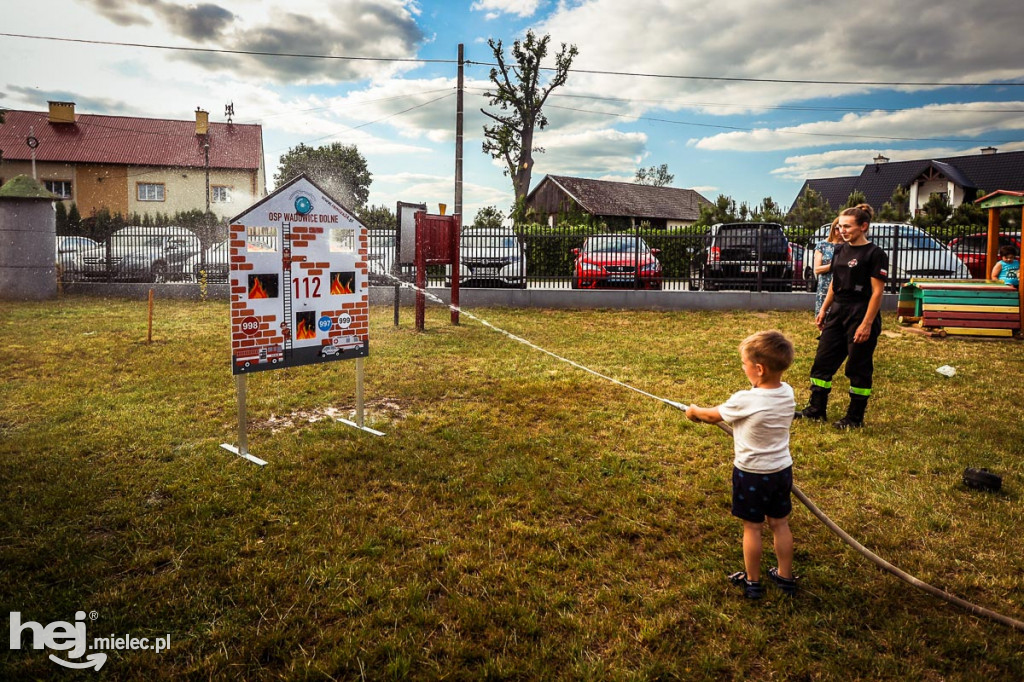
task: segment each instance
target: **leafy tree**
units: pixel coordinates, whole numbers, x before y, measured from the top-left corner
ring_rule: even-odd
[[[524,209],[523,204],[528,193],[534,164],[533,153],[544,151],[534,145],[534,130],[542,130],[549,124],[541,109],[551,91],[565,83],[573,60],[578,53],[576,46],[567,46],[563,43],[555,59],[555,73],[544,87],[540,83],[541,63],[548,53],[549,36],[538,39],[532,31],[527,31],[525,38],[514,42],[511,53],[515,63],[507,63],[501,40],[489,39],[488,43],[497,62],[497,67],[491,69],[489,77],[495,89],[485,92],[491,106],[497,106],[501,113],[491,113],[481,108],[482,113],[497,123],[484,126],[483,151],[505,163],[505,174],[512,178],[517,216],[521,217]]]
[[[806,192],[801,196],[790,210],[788,222],[792,225],[810,231],[816,230],[821,226],[830,222],[834,216],[834,211],[820,194],[816,190],[808,188]]]
[[[926,231],[939,230],[945,225],[952,212],[951,206],[945,193],[932,193],[920,212],[911,220],[912,224],[921,229]]]
[[[860,204],[867,203],[867,198],[863,191],[859,190],[854,190],[848,197],[846,202],[842,208],[844,209],[854,207]]]
[[[395,214],[391,209],[384,205],[378,206],[371,206],[359,213],[359,218],[369,230],[395,230],[397,225],[397,220]]]
[[[764,198],[760,204],[754,209],[752,219],[763,222],[768,222],[781,223],[785,222],[785,213],[780,205],[775,202],[770,196]]]
[[[68,213],[63,201],[57,201],[55,204],[55,224],[56,234],[61,236],[69,234],[68,229]]]
[[[649,168],[639,168],[636,172],[634,183],[636,184],[660,187],[671,185],[674,180],[674,175],[669,173],[667,164],[662,164],[659,166],[652,166]]]
[[[82,230],[82,219],[76,203],[72,203],[68,211],[67,224],[68,230],[67,234],[72,235],[80,235],[84,234]]]
[[[980,207],[971,200],[966,200],[954,209],[948,223],[953,226],[969,226],[980,229],[987,229],[988,221],[988,211]],[[984,196],[984,193],[979,192],[979,196]]]
[[[700,216],[694,225],[703,226],[709,226],[720,223],[732,222],[736,220],[736,216],[737,210],[736,203],[732,198],[720,193],[713,205],[701,205],[700,210]]]
[[[274,178],[278,186],[298,175],[303,173],[349,208],[358,212],[364,208],[369,196],[369,187],[372,181],[372,175],[369,171],[366,160],[355,145],[345,145],[338,142],[314,148],[301,143],[281,156],[279,169]]]
[[[487,206],[478,210],[473,223],[473,227],[478,228],[495,230],[501,228],[504,217],[500,211],[494,206]]]

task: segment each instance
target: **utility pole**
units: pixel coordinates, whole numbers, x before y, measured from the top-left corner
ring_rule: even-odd
[[[210,147],[208,135],[204,143],[205,173],[206,201],[206,213],[209,214],[210,210],[210,161],[209,157]]]
[[[460,43],[458,47],[457,105],[456,118],[456,141],[455,151],[456,155],[455,166],[455,184],[454,213],[461,215],[463,210],[463,101],[464,79],[464,45]]]

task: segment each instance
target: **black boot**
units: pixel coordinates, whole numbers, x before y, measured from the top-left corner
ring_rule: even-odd
[[[799,419],[803,418],[824,421],[827,419],[827,407],[829,398],[830,390],[812,386],[810,396],[809,405],[802,410],[795,412],[794,418]]]
[[[853,429],[863,427],[864,415],[868,399],[867,397],[854,394],[850,395],[851,400],[846,415],[841,419],[832,425],[838,429]]]

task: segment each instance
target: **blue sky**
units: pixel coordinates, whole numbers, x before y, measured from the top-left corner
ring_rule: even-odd
[[[492,62],[488,37],[510,44],[528,29],[552,36],[552,55],[562,41],[578,46],[577,71],[548,100],[549,127],[539,135],[534,185],[547,173],[630,181],[638,168],[667,163],[677,186],[696,189],[712,200],[721,193],[754,205],[767,196],[788,207],[805,178],[855,174],[880,153],[894,160],[973,154],[986,145],[1005,151],[1024,150],[1024,55],[1017,4],[1008,0],[966,0],[956,3],[825,0],[821,2],[721,0],[712,4],[690,0],[473,0],[454,2],[419,0],[214,0],[198,3],[163,0],[44,0],[0,6],[0,32],[197,48],[378,58],[385,61],[268,57],[107,46],[0,36],[0,107],[42,111],[48,99],[74,99],[80,112],[190,119],[196,106],[209,110],[213,121],[223,120],[223,105],[233,101],[236,121],[262,123],[269,186],[281,153],[300,142],[357,144],[374,174],[370,202],[394,207],[396,200],[453,204],[455,63],[418,63],[412,60],[455,60],[460,41],[469,61]],[[471,217],[482,206],[510,207],[512,191],[500,165],[481,152],[488,67],[472,64],[466,68],[465,213]]]

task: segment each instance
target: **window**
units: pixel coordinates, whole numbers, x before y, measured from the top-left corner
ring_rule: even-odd
[[[211,186],[211,203],[231,203],[231,188],[227,186]]]
[[[164,183],[153,184],[137,183],[137,195],[139,201],[164,201]]]
[[[68,199],[72,198],[72,185],[71,181],[53,180],[46,180],[44,183],[46,190],[64,199]]]

